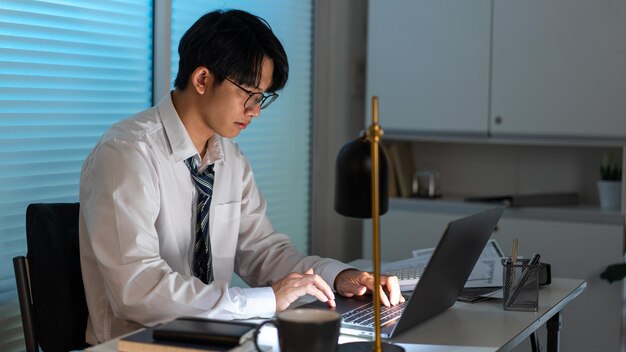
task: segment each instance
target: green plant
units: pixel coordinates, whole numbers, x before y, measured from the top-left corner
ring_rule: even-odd
[[[600,168],[600,174],[601,180],[612,181],[621,181],[622,177],[622,168],[621,159],[612,154],[605,154],[602,161]]]

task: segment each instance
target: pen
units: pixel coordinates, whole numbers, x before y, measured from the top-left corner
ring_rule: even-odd
[[[513,241],[513,245],[511,253],[510,263],[509,264],[514,266],[515,265],[516,265],[518,254],[518,239],[514,237]],[[511,276],[510,281],[515,282],[516,281],[515,276],[515,270],[511,270]]]
[[[513,246],[511,256],[511,261],[512,265],[515,265],[517,260],[518,254],[518,240],[519,239],[515,238],[513,240]]]
[[[540,257],[541,256],[537,253],[534,253],[530,260],[528,265],[534,265],[538,264]]]

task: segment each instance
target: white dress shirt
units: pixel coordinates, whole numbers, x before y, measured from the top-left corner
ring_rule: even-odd
[[[294,248],[286,235],[276,232],[265,215],[266,203],[255,183],[250,165],[236,143],[216,135],[210,139],[205,157],[202,161],[178,115],[169,94],[157,106],[116,124],[102,137],[84,162],[80,180],[80,208],[79,231],[82,272],[89,311],[87,341],[93,344],[107,340],[146,325],[153,325],[182,315],[228,319],[272,316],[276,308],[274,292],[268,285],[291,272],[302,272],[311,267],[332,287],[336,275],[349,266],[333,260],[304,255]],[[184,160],[193,156],[201,170],[214,163],[215,180],[209,220],[214,280],[207,286],[193,275],[192,268],[197,191]],[[239,274],[252,288],[228,287],[233,272]]]

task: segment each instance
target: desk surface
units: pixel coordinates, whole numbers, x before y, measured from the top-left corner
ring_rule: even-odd
[[[539,307],[537,312],[514,312],[502,310],[502,300],[493,300],[476,303],[470,303],[456,302],[453,307],[406,332],[393,338],[394,342],[417,344],[469,346],[485,348],[485,351],[508,351],[517,345],[546,322],[550,318],[559,312],[585,289],[587,282],[580,280],[554,278],[549,286],[541,288],[539,292]]]
[[[502,310],[502,300],[485,301],[478,303],[469,303],[457,302],[450,309],[395,337],[391,341],[403,346],[407,352],[420,352],[424,351],[435,352],[484,352],[507,351],[513,348],[541,326],[549,319],[561,310],[584,290],[587,282],[581,280],[553,278],[551,285],[541,288],[539,294],[539,308],[537,312],[514,312]],[[260,335],[260,343],[268,345],[277,346],[275,329],[269,327],[263,329]],[[87,351],[98,352],[117,352],[117,338],[103,344],[91,347]],[[340,343],[361,340],[348,336],[340,336]],[[274,347],[274,351],[278,351],[278,347]]]

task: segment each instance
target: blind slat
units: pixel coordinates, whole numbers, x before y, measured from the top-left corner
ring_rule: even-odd
[[[0,214],[0,323],[0,351],[20,351],[24,349],[11,257],[25,254],[25,211],[28,204],[38,202],[77,202],[79,173],[85,157],[105,130],[114,122],[149,107],[152,103],[152,0],[126,0],[99,2],[76,0],[33,1],[29,0],[3,0],[0,5]]]

